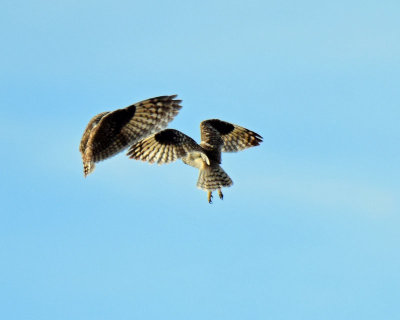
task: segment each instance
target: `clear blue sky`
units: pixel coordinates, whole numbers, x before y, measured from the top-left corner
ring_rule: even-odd
[[[1,59],[0,114],[1,211],[0,216],[0,319],[80,320],[123,319],[308,319],[398,319],[400,312],[400,205],[399,96],[400,74],[400,3],[396,1],[61,1],[25,1],[3,0],[0,6]],[[116,109],[146,98],[175,93],[184,101],[182,111],[170,125],[199,140],[199,121],[217,117],[250,128],[265,137],[262,146],[223,157],[223,166],[235,183],[224,192],[225,200],[207,204],[205,192],[196,189],[197,171],[181,162],[157,167],[128,159],[123,153],[98,165],[96,171],[84,180],[78,146],[84,128],[92,116],[103,111]]]

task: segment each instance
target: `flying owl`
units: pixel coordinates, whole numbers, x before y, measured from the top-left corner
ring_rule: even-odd
[[[222,187],[230,187],[233,183],[231,179],[221,166],[221,152],[235,152],[258,145],[262,142],[262,137],[256,133],[240,126],[216,119],[204,120],[200,125],[201,135],[201,141],[198,145],[193,139],[179,131],[174,129],[167,129],[151,135],[144,139],[137,142],[131,146],[127,154],[130,158],[159,164],[170,163],[180,158],[186,164],[199,169],[199,175],[197,183],[197,187],[207,192],[208,203],[212,203],[212,192],[217,190],[220,199],[223,199]]]
[[[95,163],[111,157],[122,151],[129,146],[148,136],[165,128],[168,124],[178,113],[181,108],[180,104],[182,100],[175,100],[176,94],[169,96],[162,96],[149,99],[136,103],[127,107],[110,112],[103,112],[93,117],[89,122],[84,132],[81,140],[79,149],[82,156],[84,172],[85,177],[95,169]]]

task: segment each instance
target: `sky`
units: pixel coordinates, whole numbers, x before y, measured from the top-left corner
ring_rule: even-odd
[[[5,319],[88,319],[309,319],[399,319],[400,277],[400,156],[399,147],[400,3],[396,1],[257,1],[152,1],[62,1],[2,1],[0,5],[0,34],[3,44],[0,53],[0,197],[0,318]],[[153,96],[179,94],[183,108],[170,125],[199,141],[199,122],[215,117],[243,126],[263,135],[263,144],[236,154],[223,154],[222,168],[230,175],[235,185],[223,190],[225,198],[208,205],[206,193],[196,188],[197,171],[181,162],[159,166],[131,160],[122,153],[97,165],[96,170],[85,180],[78,145],[84,129],[93,115],[120,108]]]

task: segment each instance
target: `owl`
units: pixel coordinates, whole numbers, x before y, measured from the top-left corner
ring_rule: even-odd
[[[166,129],[151,135],[133,144],[129,149],[127,154],[130,158],[159,164],[170,163],[180,158],[185,164],[199,169],[199,175],[197,183],[197,187],[207,192],[208,203],[212,203],[212,192],[217,190],[220,199],[223,199],[222,187],[230,187],[233,183],[230,177],[221,167],[221,152],[235,152],[258,145],[262,142],[262,137],[258,134],[243,127],[216,119],[204,120],[200,125],[201,137],[201,144],[197,144],[192,138],[177,130],[173,129]]]
[[[84,175],[85,177],[95,169],[95,163],[111,157],[122,151],[126,148],[144,138],[167,127],[168,123],[176,116],[181,108],[181,100],[176,100],[176,95],[161,96],[141,101],[124,108],[109,112],[103,112],[93,117],[89,122],[84,132],[81,140],[79,149],[82,156]]]

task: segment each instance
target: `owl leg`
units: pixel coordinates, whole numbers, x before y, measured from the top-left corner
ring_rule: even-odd
[[[211,205],[212,203],[212,197],[213,199],[212,192],[210,191],[208,191],[208,201]]]
[[[223,194],[220,188],[218,190],[218,194],[220,199],[223,200]]]

